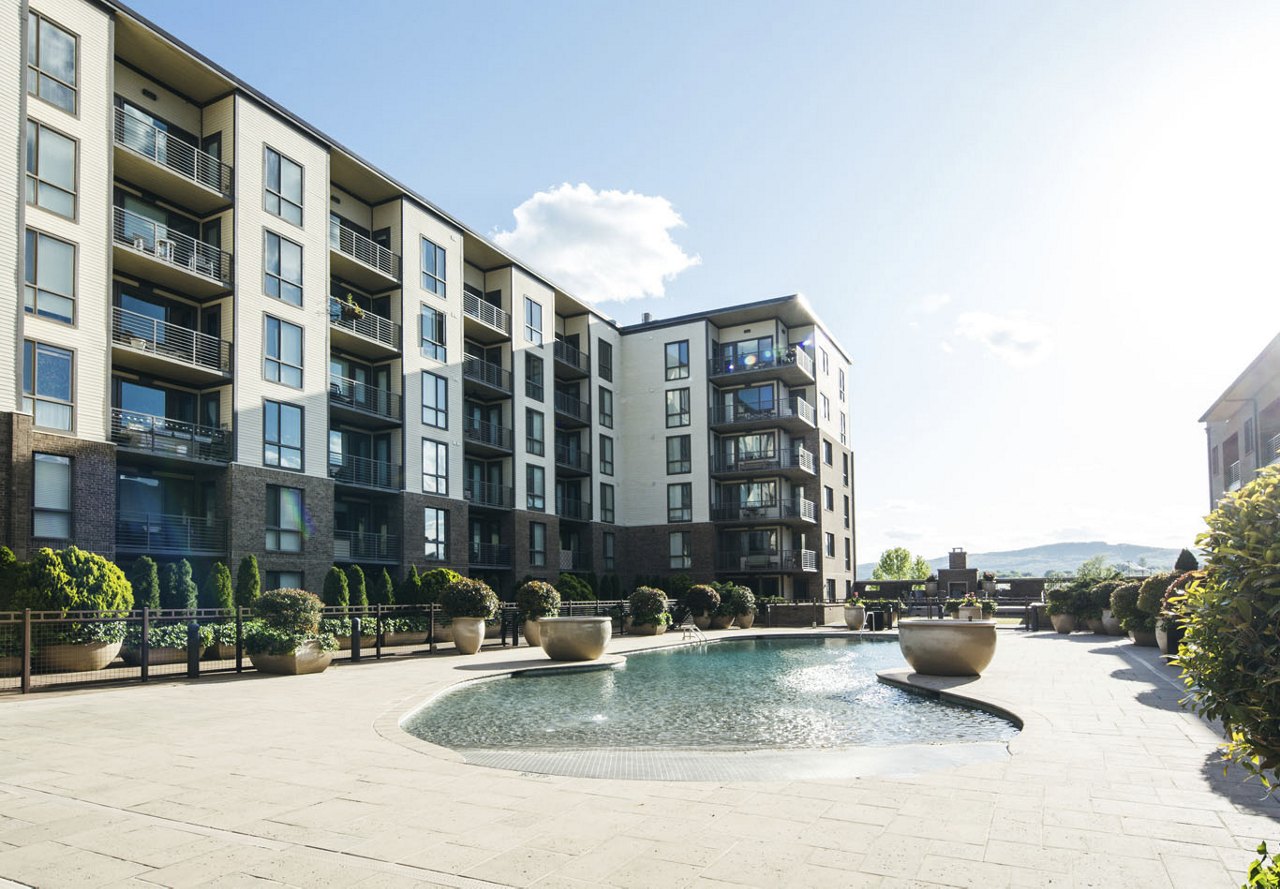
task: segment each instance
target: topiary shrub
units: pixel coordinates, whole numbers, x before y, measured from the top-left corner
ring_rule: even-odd
[[[346,570],[349,604],[362,611],[368,607],[369,601],[365,574],[359,565],[351,565]]]
[[[456,572],[446,568],[436,568],[425,572],[420,576],[419,593],[419,601],[414,604],[431,605],[439,604],[445,590],[451,585],[464,578]]]
[[[185,558],[178,562],[165,565],[164,582],[161,587],[161,608],[177,610],[193,610],[198,607],[198,589],[195,583],[191,566]]]
[[[679,573],[666,578],[663,587],[668,595],[677,600],[682,601],[687,593],[693,585],[692,578],[688,575],[683,573]]]
[[[257,559],[252,553],[242,557],[238,567],[235,591],[235,605],[239,607],[252,607],[260,596],[261,580]]]
[[[421,583],[416,566],[410,565],[409,569],[397,587],[396,596],[396,603],[402,605],[410,605],[421,604]]]
[[[629,607],[633,624],[644,625],[665,625],[670,622],[670,616],[666,609],[666,595],[662,590],[648,586],[637,586],[628,598]]]
[[[1100,618],[1102,611],[1111,611],[1111,596],[1115,589],[1121,585],[1121,581],[1113,579],[1109,579],[1094,582],[1089,588],[1089,592],[1092,603],[1092,607],[1096,608]]]
[[[1174,564],[1174,572],[1180,574],[1197,570],[1200,566],[1196,557],[1189,549],[1183,548],[1180,552]]]
[[[1068,585],[1046,590],[1045,597],[1048,615],[1061,615],[1074,614],[1076,605],[1074,585]],[[948,600],[946,605],[950,606],[952,600]]]
[[[220,561],[214,563],[207,577],[202,592],[201,607],[228,610],[234,607],[234,592],[231,575],[227,566]]]
[[[159,609],[161,605],[161,592],[158,568],[154,560],[145,555],[138,558],[132,565],[129,577],[134,592],[135,606],[142,608]]]
[[[12,611],[17,607],[15,603],[17,592],[22,583],[21,575],[25,567],[7,546],[0,546],[0,611]]]
[[[322,588],[322,599],[325,606],[340,608],[344,614],[350,603],[347,575],[338,566],[333,566],[327,571]]]
[[[567,573],[561,573],[555,585],[558,591],[562,591],[565,598],[570,601],[593,601],[597,598],[594,593],[584,580],[573,574]]]
[[[754,613],[756,609],[755,595],[749,587],[731,584],[731,588],[722,599],[722,608],[728,608],[730,614],[736,617]]]
[[[460,577],[445,587],[440,596],[440,604],[446,616],[451,619],[464,618],[480,618],[486,620],[494,618],[500,604],[498,599],[489,586],[482,581],[470,578]]]
[[[395,604],[396,600],[394,583],[387,569],[383,568],[380,574],[372,585],[369,595],[369,601],[371,605],[391,606]]]
[[[1139,587],[1139,594],[1135,604],[1141,629],[1154,631],[1156,619],[1159,613],[1163,597],[1170,583],[1175,579],[1176,575],[1171,572],[1162,572],[1151,575],[1142,582]]]
[[[1093,585],[1088,581],[1077,580],[1069,586],[1072,601],[1071,611],[1079,621],[1101,620],[1103,607],[1100,599],[1093,594]]]
[[[266,592],[259,597],[255,609],[256,619],[247,623],[244,630],[245,650],[252,654],[286,655],[295,652],[304,642],[317,641],[321,650],[337,650],[337,642],[333,634],[319,632],[323,603],[314,594],[298,589],[280,589]]]
[[[1147,616],[1140,612],[1137,606],[1139,593],[1141,584],[1134,582],[1125,582],[1116,588],[1111,594],[1111,608],[1114,617],[1118,620],[1125,631],[1129,632],[1154,630],[1154,622],[1147,624]]]
[[[689,587],[684,597],[683,603],[690,613],[696,616],[704,616],[713,615],[720,604],[721,600],[720,594],[710,585],[698,584]]]
[[[14,597],[18,608],[30,608],[34,611],[58,611],[62,613],[81,611],[116,613],[130,611],[134,603],[132,587],[122,570],[104,557],[73,547],[59,551],[43,547],[22,573],[23,585]],[[73,643],[118,642],[124,638],[125,621],[107,621],[90,623],[70,623],[57,630],[57,641]]]
[[[521,584],[516,593],[516,603],[519,610],[527,619],[536,620],[543,617],[553,617],[558,615],[561,602],[560,594],[554,586],[544,581],[531,580]]]

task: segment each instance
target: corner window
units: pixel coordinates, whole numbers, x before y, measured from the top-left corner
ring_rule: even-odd
[[[264,209],[268,212],[298,226],[302,225],[303,177],[302,166],[282,155],[270,147],[265,148],[265,180]]]
[[[845,528],[850,528],[851,524],[850,496],[843,496],[843,523]]]
[[[428,507],[424,509],[424,554],[427,561],[446,561],[447,553],[448,527],[448,511],[444,509]]]
[[[840,414],[840,441],[842,445],[847,445],[848,431],[848,418],[846,413],[842,411]]]
[[[448,429],[448,382],[446,378],[427,372],[423,372],[422,379],[422,420],[423,424],[443,429]]]
[[[613,344],[603,340],[597,340],[598,366],[598,372],[600,377],[604,380],[613,382]]]
[[[424,439],[422,445],[422,489],[424,493],[430,493],[444,496],[448,496],[448,444],[428,439]]]
[[[425,291],[444,297],[446,293],[446,250],[425,238],[421,240],[421,259],[422,263],[421,286]]]
[[[690,545],[691,533],[683,531],[669,533],[669,568],[674,569],[686,569],[691,567],[691,554]]]
[[[72,466],[70,457],[41,453],[33,453],[33,493],[32,536],[39,539],[56,540],[71,540],[72,514]]]
[[[531,567],[545,567],[547,558],[546,543],[546,524],[532,521],[529,525],[529,562]]]
[[[612,429],[614,425],[613,400],[613,394],[611,390],[603,386],[599,386],[599,422],[601,426]]]
[[[77,146],[75,141],[29,118],[27,125],[26,166],[26,203],[74,220],[76,213],[76,178]]]
[[[300,406],[266,400],[264,404],[264,465],[302,472],[303,466],[303,412]]]
[[[302,489],[268,485],[267,490],[265,547],[267,551],[278,552],[301,552],[304,526],[303,493]]]
[[[297,306],[302,305],[302,249],[300,245],[286,239],[271,231],[267,231],[265,239],[264,278],[264,291],[267,295]]]
[[[302,388],[303,347],[302,342],[303,331],[300,326],[285,322],[268,315],[266,319],[264,371],[265,379],[295,388]]]
[[[525,383],[526,397],[539,401],[544,400],[544,372],[543,359],[526,351],[525,358]]]
[[[671,428],[687,426],[691,424],[690,405],[690,390],[685,388],[666,391],[666,427]]]
[[[25,237],[25,270],[24,307],[26,312],[71,324],[74,319],[75,297],[75,245],[28,228]]]
[[[23,410],[33,415],[33,422],[36,427],[66,431],[72,431],[74,421],[73,390],[73,356],[70,351],[27,340],[23,348]]]
[[[667,468],[667,474],[685,474],[691,472],[691,435],[668,436],[666,440]]]
[[[667,522],[692,522],[692,483],[679,483],[667,485],[668,517]]]
[[[77,109],[77,40],[72,34],[31,11],[28,16],[27,61],[27,90],[29,94],[38,97],[71,114],[75,114]]]
[[[543,344],[542,323],[542,306],[527,295],[524,299],[525,319],[525,337],[527,341],[539,345]]]
[[[665,347],[665,358],[666,380],[670,381],[689,378],[690,373],[689,358],[689,344],[688,340],[667,343]]]
[[[422,356],[442,362],[447,362],[445,313],[422,304],[420,314],[421,346]]]
[[[614,475],[614,439],[610,436],[602,434],[599,437],[599,462],[600,472],[605,475]]]
[[[526,465],[527,508],[531,510],[545,511],[545,470],[542,466]]]
[[[600,483],[600,517],[602,522],[613,523],[615,520],[615,490],[612,484],[604,483]]]

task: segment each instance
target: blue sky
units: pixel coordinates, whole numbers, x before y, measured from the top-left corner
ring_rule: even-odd
[[[600,294],[662,294],[599,304],[621,322],[803,291],[853,356],[852,417],[856,456],[860,562],[895,544],[933,558],[955,545],[982,552],[1075,538],[1174,546],[1190,545],[1209,503],[1201,412],[1280,328],[1276,291],[1280,236],[1280,125],[1274,112],[1280,75],[1280,5],[1260,3],[604,3],[246,2],[195,4],[134,0],[141,12],[481,232],[503,233],[535,254],[569,235],[605,263],[589,285]],[[567,262],[565,255],[539,254],[548,266]],[[516,229],[515,208],[531,211]]]

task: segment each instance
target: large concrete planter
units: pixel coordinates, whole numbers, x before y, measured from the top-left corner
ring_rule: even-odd
[[[1050,620],[1055,631],[1062,634],[1068,634],[1074,631],[1076,627],[1076,619],[1074,615],[1068,614],[1054,614],[1050,616]]]
[[[899,644],[904,657],[915,671],[924,675],[955,676],[979,675],[988,665],[994,656],[996,645],[996,624],[995,620],[965,621],[918,618],[899,621]]]
[[[960,606],[957,611],[956,619],[966,621],[979,620],[983,619],[982,606]]]
[[[21,672],[22,666],[22,658],[19,656],[4,656],[0,658],[0,677],[9,677],[16,676]]]
[[[484,618],[460,617],[454,617],[451,624],[454,645],[460,654],[472,655],[479,651],[485,637],[485,622]]]
[[[1157,639],[1154,631],[1138,630],[1130,632],[1128,635],[1135,645],[1143,647],[1158,647]]]
[[[236,655],[236,647],[233,643],[229,645],[220,643],[216,643],[209,648],[214,652],[214,656],[219,660],[234,660]]]
[[[639,624],[632,622],[628,630],[629,634],[639,636],[662,635],[667,631],[667,624]]]
[[[710,628],[716,630],[728,629],[734,621],[734,615],[716,615],[711,618]]]
[[[1108,635],[1113,636],[1124,636],[1125,632],[1121,626],[1119,620],[1115,618],[1110,609],[1104,609],[1102,613],[1101,621],[1104,632]]]
[[[532,647],[539,647],[541,644],[541,638],[539,624],[539,620],[524,620],[522,627],[522,631],[528,644]]]
[[[93,672],[103,669],[119,655],[123,641],[76,644],[58,644],[42,647],[39,656],[39,663],[43,672]]]
[[[704,631],[710,629],[712,618],[710,615],[695,615],[693,618],[693,622],[698,629]]]
[[[866,611],[865,606],[858,605],[856,606],[844,606],[843,610],[843,614],[846,626],[849,630],[860,631],[864,628],[866,621]]]
[[[426,644],[426,630],[420,631],[400,631],[383,633],[383,647],[397,647]]]
[[[149,666],[160,666],[185,663],[187,659],[186,648],[162,647],[150,647],[148,654]],[[120,654],[124,663],[131,666],[140,666],[142,662],[142,652],[141,648],[123,647]],[[231,646],[231,657],[234,658],[234,646]]]
[[[249,656],[254,668],[263,673],[277,675],[299,675],[321,673],[330,665],[334,652],[321,650],[318,642],[313,640],[303,643],[292,654],[278,655],[252,652]]]
[[[451,624],[442,624],[437,621],[434,628],[434,640],[437,644],[454,642],[453,628]]]
[[[362,652],[374,649],[376,646],[376,636],[362,633],[360,637],[360,644]],[[352,635],[336,636],[340,651],[349,651],[352,647]]]
[[[755,619],[755,612],[751,611],[736,616],[736,620],[737,626],[741,629],[749,629],[753,626]]]
[[[553,617],[539,620],[542,648],[553,661],[584,661],[598,659],[603,653],[612,635],[612,619],[608,617]]]
[[[1089,632],[1098,635],[1105,635],[1106,632],[1101,618],[1086,618],[1086,624]]]

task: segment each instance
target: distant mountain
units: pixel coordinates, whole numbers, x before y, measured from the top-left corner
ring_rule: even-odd
[[[968,567],[1003,575],[1043,576],[1053,571],[1070,573],[1088,559],[1101,555],[1110,563],[1127,572],[1147,568],[1157,570],[1171,570],[1180,550],[1176,548],[1165,548],[1126,544],[1110,544],[1103,542],[1070,542],[1044,545],[1016,550],[985,553],[967,553]],[[857,565],[857,579],[869,579],[876,562]],[[948,555],[928,560],[934,569],[948,567]]]

